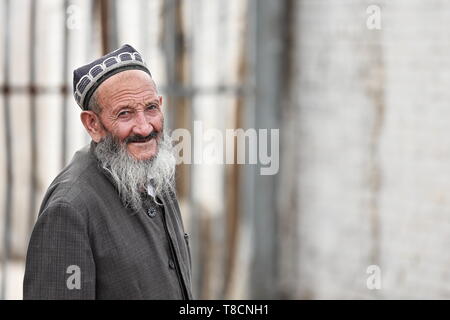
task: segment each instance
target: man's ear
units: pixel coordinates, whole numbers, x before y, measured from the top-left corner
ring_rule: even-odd
[[[96,142],[97,143],[103,138],[105,134],[105,130],[103,126],[100,121],[100,120],[99,116],[94,112],[89,110],[87,111],[82,111],[80,115],[80,118],[89,135],[91,136],[92,140]]]
[[[159,105],[162,112],[163,102],[163,97],[161,96],[159,96]]]

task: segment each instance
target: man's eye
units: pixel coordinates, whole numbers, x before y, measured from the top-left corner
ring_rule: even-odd
[[[158,108],[157,105],[153,104],[151,106],[150,104],[147,108],[147,110],[154,110]]]
[[[124,117],[129,115],[131,113],[128,111],[122,111],[117,115],[120,117]]]

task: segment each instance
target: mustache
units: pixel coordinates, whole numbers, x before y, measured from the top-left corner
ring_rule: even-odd
[[[135,135],[127,137],[124,141],[125,145],[126,144],[137,142],[146,142],[152,140],[150,139],[155,139],[158,137],[159,133],[160,132],[154,131],[153,131],[147,136]]]

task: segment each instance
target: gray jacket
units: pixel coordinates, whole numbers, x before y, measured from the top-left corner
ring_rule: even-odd
[[[158,206],[149,195],[145,201],[145,211],[136,212],[125,207],[119,198],[117,189],[106,171],[101,169],[92,151],[93,145],[78,151],[71,162],[57,177],[50,186],[41,205],[38,218],[31,236],[27,254],[23,290],[23,299],[192,299],[191,286],[191,264],[188,237],[184,230],[179,208],[175,195],[168,192],[160,199],[164,206]]]

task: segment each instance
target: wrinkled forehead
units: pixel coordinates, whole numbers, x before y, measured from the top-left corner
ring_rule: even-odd
[[[146,104],[158,99],[158,94],[156,85],[151,76],[144,72],[139,70],[128,70],[117,74],[104,81],[96,90],[96,97],[103,104],[109,104],[126,103],[135,105]]]

